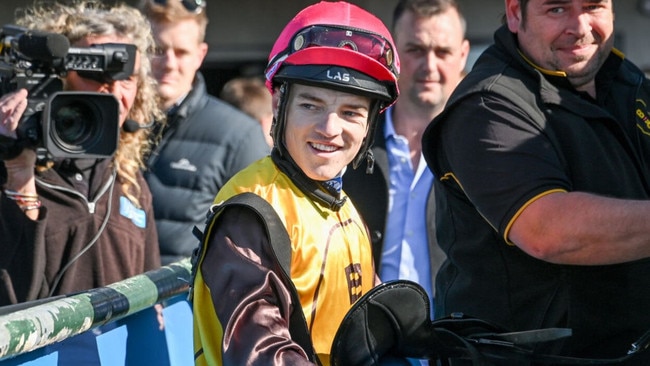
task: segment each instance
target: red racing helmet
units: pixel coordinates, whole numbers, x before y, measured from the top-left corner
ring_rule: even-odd
[[[269,62],[265,72],[268,87],[272,90],[275,83],[281,80],[300,81],[312,85],[324,84],[324,87],[332,87],[353,93],[362,94],[385,101],[384,108],[394,103],[398,95],[397,79],[399,74],[400,62],[390,33],[381,20],[363,9],[347,2],[330,2],[322,1],[299,12],[285,27],[275,43],[269,56]],[[340,67],[352,72],[350,79],[330,73],[328,78],[327,70],[333,67]]]

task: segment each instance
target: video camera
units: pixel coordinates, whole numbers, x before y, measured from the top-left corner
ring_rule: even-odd
[[[136,46],[131,44],[106,43],[83,48],[70,47],[69,39],[60,34],[31,30],[13,25],[4,25],[0,34],[0,95],[23,88],[28,90],[27,107],[16,130],[17,140],[0,135],[0,160],[13,159],[25,148],[35,148],[40,158],[58,157],[63,158],[102,158],[112,156],[116,151],[119,138],[119,103],[112,94],[89,92],[63,91],[62,78],[70,71],[76,71],[81,77],[102,82],[127,79],[132,75],[136,56]]]

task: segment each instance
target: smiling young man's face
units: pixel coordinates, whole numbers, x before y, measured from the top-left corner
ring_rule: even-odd
[[[370,98],[324,88],[296,84],[292,87],[287,107],[286,124],[284,136],[285,147],[300,169],[311,179],[322,181],[334,178],[354,159],[361,147],[368,129],[368,120],[370,105]],[[277,99],[280,93],[274,93],[274,106],[278,106]]]

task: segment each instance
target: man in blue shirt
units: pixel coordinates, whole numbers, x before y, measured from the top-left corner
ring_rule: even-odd
[[[393,13],[393,35],[400,58],[402,67],[398,84],[402,94],[396,104],[384,113],[376,131],[373,151],[376,164],[372,173],[367,175],[363,166],[356,170],[349,169],[344,178],[344,189],[363,216],[370,231],[376,268],[382,280],[407,279],[417,282],[426,289],[430,297],[433,312],[433,291],[436,272],[445,257],[437,244],[435,232],[435,208],[432,185],[434,177],[422,157],[421,148],[422,133],[431,120],[441,112],[449,96],[462,77],[469,50],[469,43],[465,38],[465,21],[454,0],[400,0]]]

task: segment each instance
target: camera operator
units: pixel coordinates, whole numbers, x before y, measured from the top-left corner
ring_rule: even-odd
[[[31,148],[24,149],[17,157],[0,161],[0,182],[2,189],[0,200],[0,305],[12,304],[104,286],[161,266],[149,187],[142,177],[143,155],[148,148],[149,132],[145,121],[161,119],[149,61],[146,55],[154,48],[149,24],[137,10],[126,5],[109,8],[99,2],[75,2],[75,6],[52,3],[37,5],[23,11],[15,23],[24,28],[63,35],[69,40],[71,47],[81,48],[110,43],[133,44],[137,47],[134,71],[129,77],[116,80],[107,75],[98,78],[70,70],[63,79],[63,88],[68,91],[111,93],[117,100],[119,107],[119,137],[116,153],[105,158],[91,158],[87,156],[76,158],[54,158],[44,163]],[[16,138],[16,130],[28,104],[28,93],[24,88],[4,95],[0,99],[0,135]],[[127,119],[132,128],[121,128]]]

